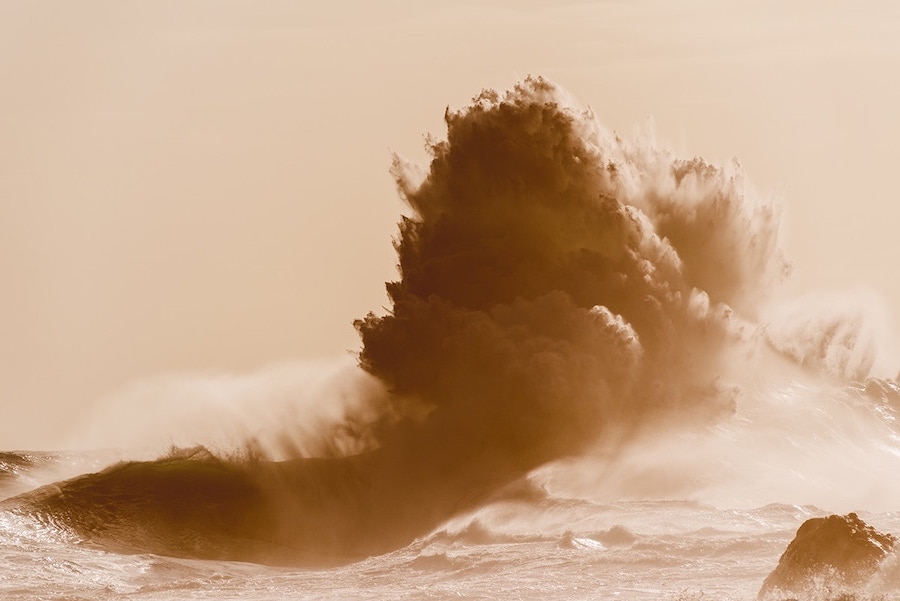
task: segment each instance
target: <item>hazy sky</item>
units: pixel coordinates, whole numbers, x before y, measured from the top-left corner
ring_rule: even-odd
[[[484,87],[507,88],[531,72],[553,79],[594,110],[604,124],[626,135],[651,120],[658,139],[683,156],[700,155],[719,163],[737,156],[755,187],[783,198],[795,291],[868,287],[881,292],[895,316],[900,307],[900,280],[894,276],[900,206],[895,180],[900,157],[900,8],[897,2],[513,2],[263,2],[223,0],[1,1],[0,8],[0,312],[0,449],[55,446],[78,415],[133,380],[171,372],[246,371],[286,359],[341,356],[360,347],[351,321],[387,304],[382,282],[397,277],[391,240],[401,207],[388,172],[392,150],[423,160],[422,134],[442,135],[444,107],[459,107]]]

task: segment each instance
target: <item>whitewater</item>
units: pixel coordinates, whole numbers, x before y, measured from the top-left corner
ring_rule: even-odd
[[[400,549],[335,567],[282,567],[243,562],[170,557],[155,554],[110,552],[51,519],[11,510],[0,512],[0,597],[7,599],[504,599],[752,600],[803,520],[856,508],[864,520],[885,532],[900,532],[900,512],[892,509],[899,464],[896,416],[900,403],[896,390],[874,381],[866,388],[789,388],[777,400],[788,409],[767,408],[768,415],[736,416],[701,433],[681,433],[618,450],[614,466],[600,454],[544,467],[502,491],[484,505],[457,515]],[[1,497],[110,460],[109,453],[4,453]],[[888,558],[860,599],[900,599],[900,557]],[[827,588],[809,591],[809,600],[829,599]],[[800,415],[815,420],[800,431],[792,421]]]
[[[0,597],[7,599],[496,599],[753,600],[802,523],[811,518],[853,511],[881,532],[900,534],[900,393],[883,314],[869,296],[829,293],[790,299],[783,290],[792,268],[783,250],[780,207],[747,184],[737,161],[720,168],[699,158],[680,159],[648,138],[627,140],[602,128],[595,116],[554,83],[531,76],[508,92],[483,91],[462,109],[445,112],[446,140],[427,139],[428,168],[395,157],[392,172],[411,213],[401,219],[395,241],[400,279],[386,284],[391,308],[355,321],[363,345],[353,364],[329,371],[311,392],[277,385],[242,405],[178,419],[220,427],[212,433],[186,427],[187,438],[160,454],[121,445],[100,451],[44,452],[7,451],[0,456]],[[861,589],[845,590],[831,580],[816,581],[791,599],[900,599],[900,559],[891,552]],[[154,404],[184,407],[195,388],[162,388]]]

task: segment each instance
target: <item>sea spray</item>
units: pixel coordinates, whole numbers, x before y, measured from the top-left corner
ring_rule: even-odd
[[[378,380],[357,368],[352,356],[337,359],[285,361],[242,374],[217,372],[168,374],[135,381],[101,400],[76,423],[63,447],[76,449],[119,448],[129,459],[145,459],[157,456],[172,447],[191,447],[202,445],[215,453],[228,456],[249,452],[274,460],[359,454],[374,447],[369,424],[381,418],[384,411],[384,388]]]
[[[703,496],[705,478],[739,483],[741,475],[702,474],[692,456],[710,433],[739,430],[765,394],[779,388],[769,368],[781,362],[797,377],[818,377],[815,345],[802,361],[775,342],[775,326],[764,320],[790,267],[781,249],[779,209],[748,186],[736,162],[719,168],[701,159],[682,160],[663,149],[625,140],[600,126],[591,111],[579,107],[555,84],[535,76],[504,93],[484,91],[462,110],[446,112],[447,139],[428,143],[433,157],[428,169],[417,169],[398,158],[393,167],[399,190],[412,209],[396,241],[401,279],[387,284],[392,306],[386,315],[371,314],[356,322],[363,344],[358,364],[380,384],[356,389],[348,412],[331,421],[325,435],[362,441],[359,447],[323,442],[319,429],[300,426],[279,445],[258,445],[259,433],[246,433],[250,448],[263,450],[240,459],[199,451],[146,462],[127,462],[7,501],[6,508],[42,516],[110,548],[185,556],[313,565],[344,563],[404,547],[451,518],[493,502],[512,484],[543,466],[548,470],[583,455],[607,477],[603,486],[623,497]],[[834,378],[865,377],[868,360]],[[684,457],[684,468],[667,475],[659,468]],[[876,411],[881,401],[863,401],[867,411]],[[723,450],[714,434],[710,454]],[[857,338],[845,337],[854,358]],[[811,321],[809,331],[835,320]]]

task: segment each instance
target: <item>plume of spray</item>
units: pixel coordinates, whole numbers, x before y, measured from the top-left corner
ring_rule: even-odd
[[[424,170],[395,156],[392,172],[412,214],[402,219],[396,241],[400,279],[386,285],[393,306],[386,315],[371,314],[355,322],[363,344],[351,397],[341,399],[338,414],[318,413],[344,443],[331,445],[321,436],[307,435],[266,447],[280,461],[241,467],[205,464],[200,473],[182,463],[126,468],[40,495],[37,503],[86,532],[106,531],[120,542],[155,502],[154,523],[130,537],[141,548],[161,552],[279,562],[333,562],[385,551],[405,544],[458,512],[474,507],[538,467],[582,454],[601,443],[608,450],[647,436],[648,424],[718,424],[730,417],[749,378],[742,367],[749,359],[784,357],[789,362],[835,369],[840,376],[863,377],[871,362],[856,351],[851,336],[831,336],[825,345],[814,334],[822,324],[848,324],[845,312],[806,322],[801,336],[774,321],[762,328],[769,300],[790,269],[780,246],[779,208],[747,186],[737,162],[719,168],[700,159],[682,160],[646,141],[627,141],[601,127],[590,109],[581,108],[558,86],[540,77],[530,77],[506,93],[483,91],[466,108],[446,112],[447,140],[428,140],[431,164]],[[186,525],[172,519],[168,499],[177,492],[213,509],[197,512],[188,546],[180,544]],[[98,493],[105,509],[100,520],[80,518]],[[110,491],[115,489],[122,517],[110,528]]]
[[[748,195],[737,164],[723,170],[700,160],[682,161],[659,149],[626,142],[601,128],[590,110],[579,109],[561,89],[543,78],[529,78],[505,94],[485,90],[466,109],[446,112],[447,140],[427,144],[433,158],[426,174],[396,157],[393,169],[400,192],[414,212],[402,221],[396,245],[401,279],[386,286],[394,307],[387,316],[370,315],[356,323],[364,344],[359,363],[389,386],[399,415],[410,415],[380,436],[386,445],[414,440],[418,459],[468,473],[485,468],[521,473],[545,462],[579,452],[608,431],[625,432],[654,414],[711,415],[730,408],[734,392],[727,382],[728,357],[743,341],[761,298],[788,269],[778,243],[778,213],[772,204]]]
[[[782,286],[792,268],[781,247],[781,207],[749,186],[737,160],[719,168],[699,158],[682,160],[643,137],[629,142],[601,127],[591,110],[579,107],[561,88],[543,78],[531,77],[504,94],[485,90],[461,111],[446,110],[447,140],[427,139],[432,161],[426,170],[395,156],[393,171],[400,193],[412,210],[395,240],[401,279],[386,286],[394,307],[387,316],[370,315],[356,323],[364,344],[359,364],[387,385],[397,421],[378,435],[384,446],[416,450],[404,453],[424,471],[476,480],[485,472],[500,483],[546,464],[561,465],[584,454],[592,479],[624,498],[706,495],[712,501],[738,505],[800,499],[848,506],[873,488],[836,496],[833,492],[864,457],[874,465],[891,459],[898,434],[878,415],[896,413],[895,394],[859,393],[874,369],[885,375],[885,311],[871,294],[818,295],[785,301]],[[771,491],[759,491],[758,478],[776,481]],[[896,390],[887,380],[866,390]],[[835,426],[850,419],[859,429]],[[819,432],[834,433],[840,440],[830,441]]]
[[[74,426],[63,447],[70,449],[119,449],[130,458],[155,457],[169,448],[201,445],[221,456],[251,454],[275,460],[303,457],[331,457],[355,454],[368,450],[374,442],[365,438],[369,432],[368,423],[379,419],[383,410],[378,400],[385,393],[376,379],[358,369],[351,356],[337,360],[308,360],[277,363],[243,374],[209,372],[205,373],[171,374],[135,381],[103,399]]]
[[[862,382],[872,373],[883,377],[896,375],[890,368],[896,366],[888,333],[891,329],[887,310],[882,299],[870,291],[857,290],[840,293],[823,293],[809,294],[780,303],[771,310],[768,321],[762,328],[767,342],[772,349],[809,371],[828,377]]]

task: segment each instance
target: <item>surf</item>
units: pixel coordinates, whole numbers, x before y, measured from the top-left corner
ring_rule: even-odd
[[[766,507],[815,505],[827,511],[858,503],[887,508],[900,490],[877,476],[878,469],[899,467],[896,415],[900,390],[892,379],[872,379],[883,360],[870,323],[851,307],[818,309],[803,300],[786,312],[781,286],[791,271],[781,245],[780,209],[747,184],[737,162],[718,167],[700,158],[681,159],[664,149],[609,132],[558,85],[531,76],[507,92],[483,91],[462,109],[445,112],[446,140],[427,142],[432,162],[423,170],[396,156],[391,171],[411,213],[400,220],[397,241],[399,279],[386,284],[391,306],[354,322],[362,343],[353,372],[343,372],[351,386],[325,421],[308,412],[262,431],[247,429],[232,451],[186,446],[152,461],[124,461],[15,496],[1,503],[4,511],[35,518],[105,549],[211,560],[237,560],[277,565],[340,566],[426,544],[465,543],[537,542],[515,525],[520,518],[553,533],[554,550],[595,552],[641,540],[630,524],[596,524],[588,530],[541,521],[562,507],[601,512],[615,502],[662,515],[716,513]],[[518,517],[497,525],[501,507]]]

